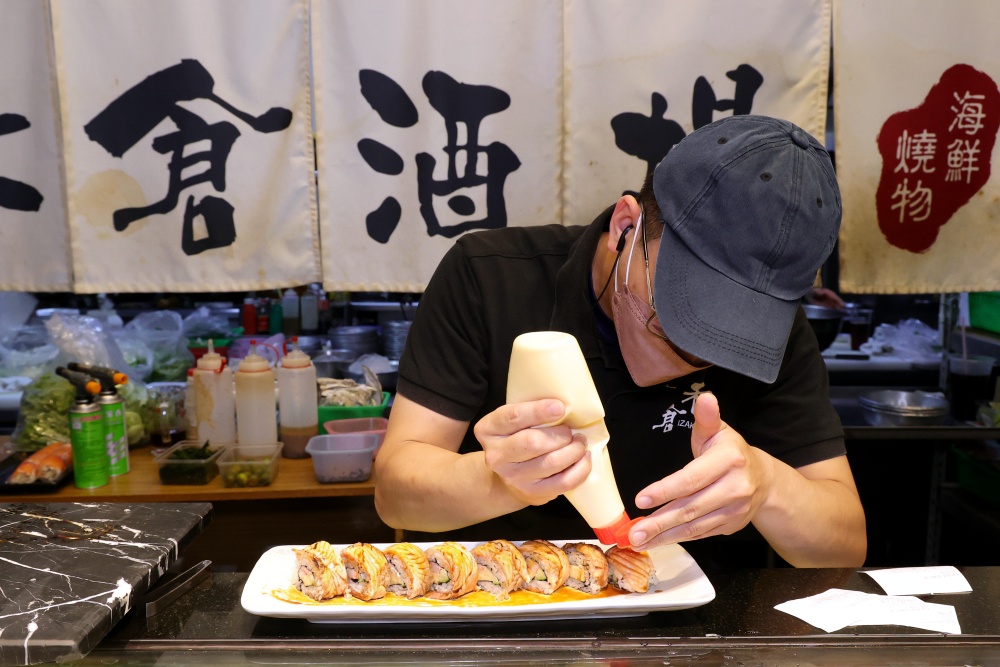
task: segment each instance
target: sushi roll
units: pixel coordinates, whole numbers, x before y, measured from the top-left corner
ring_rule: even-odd
[[[471,550],[478,566],[478,588],[490,593],[498,600],[507,600],[511,592],[520,589],[528,578],[527,566],[524,557],[514,544],[506,540],[499,539],[487,542]]]
[[[528,590],[544,594],[551,594],[567,582],[570,567],[567,555],[561,548],[546,540],[530,540],[522,543],[519,548],[526,561],[528,570],[528,580],[523,587]]]
[[[301,549],[293,549],[296,560],[296,577],[295,588],[307,596],[318,601],[329,599],[342,595],[347,591],[347,572],[338,551],[325,541],[319,541]]]
[[[564,544],[563,549],[567,555],[569,562],[569,574],[566,585],[574,589],[593,595],[598,593],[608,586],[609,580],[609,565],[608,560],[601,548],[592,544],[584,542]]]
[[[371,544],[359,542],[344,548],[341,554],[346,570],[348,582],[348,596],[367,601],[379,599],[385,596],[390,582],[390,569],[385,554]]]
[[[389,584],[387,588],[388,592],[393,594],[411,599],[424,595],[428,590],[430,579],[430,564],[426,555],[420,547],[408,542],[403,542],[389,546],[383,551],[388,561],[389,567]]]
[[[650,586],[659,583],[652,560],[647,553],[643,551],[639,552],[621,548],[615,545],[606,552],[610,570],[609,575],[609,583],[616,588],[630,592],[645,593]]]
[[[478,567],[475,558],[467,548],[459,543],[450,541],[428,548],[425,552],[430,564],[431,580],[426,597],[434,599],[445,600],[455,599],[477,589]]]

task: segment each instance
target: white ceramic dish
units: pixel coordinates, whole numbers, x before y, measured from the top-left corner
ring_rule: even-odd
[[[378,601],[346,605],[330,604],[306,605],[283,601],[270,592],[292,588],[295,573],[293,545],[272,547],[262,555],[251,572],[242,592],[241,603],[246,612],[261,616],[283,618],[300,618],[315,622],[344,623],[509,621],[640,616],[655,611],[686,609],[706,604],[715,598],[715,589],[692,557],[678,544],[650,551],[660,583],[643,594],[635,593],[589,599],[518,605],[476,606],[463,607],[443,602],[431,602],[396,605],[380,605]],[[415,543],[423,549],[436,543]],[[469,549],[477,544],[465,542]],[[389,544],[374,544],[382,549]],[[338,550],[348,545],[334,545]]]

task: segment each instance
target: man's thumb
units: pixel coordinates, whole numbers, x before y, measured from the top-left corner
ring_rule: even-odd
[[[717,397],[710,393],[702,393],[697,398],[693,407],[694,425],[692,429],[691,445],[694,456],[698,457],[703,453],[707,442],[723,429],[723,424]]]

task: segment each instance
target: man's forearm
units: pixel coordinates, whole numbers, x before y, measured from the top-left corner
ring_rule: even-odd
[[[483,452],[460,454],[422,443],[399,443],[379,453],[376,469],[375,505],[380,518],[391,527],[417,531],[437,532],[464,527],[523,508],[525,504],[515,498],[486,466]]]
[[[795,567],[854,567],[862,565],[866,556],[867,542],[864,512],[856,492],[852,487],[838,479],[810,478],[810,467],[797,470],[767,455],[772,469],[772,482],[771,493],[754,518],[752,522],[780,556]]]

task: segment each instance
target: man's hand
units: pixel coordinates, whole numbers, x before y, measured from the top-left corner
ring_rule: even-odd
[[[512,494],[529,505],[543,504],[581,484],[589,474],[591,466],[583,436],[574,436],[568,426],[542,426],[559,421],[563,416],[565,408],[559,400],[541,400],[503,406],[482,418],[474,427],[474,432],[484,451],[486,465],[508,488]]]
[[[731,534],[746,526],[753,518],[767,497],[772,474],[768,458],[722,421],[717,398],[711,394],[702,394],[696,401],[693,411],[695,420],[691,441],[694,460],[680,470],[640,491],[635,502],[639,508],[661,507],[648,517],[638,522],[630,530],[630,543],[644,549],[721,534]]]

